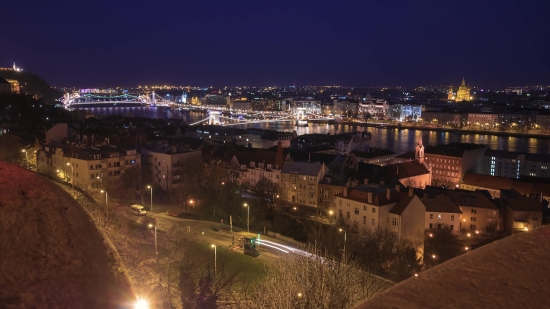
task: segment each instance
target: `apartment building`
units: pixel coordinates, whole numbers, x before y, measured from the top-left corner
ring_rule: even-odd
[[[228,150],[226,155],[230,158],[229,163],[229,167],[238,172],[238,177],[234,180],[240,184],[246,184],[253,186],[263,178],[266,178],[275,183],[280,183],[281,179],[281,173],[286,161],[290,159],[283,151],[282,143],[280,143],[276,151],[264,149],[250,148],[241,147]]]
[[[196,158],[199,163],[201,154],[200,152],[183,146],[169,144],[164,141],[154,141],[146,144],[142,149],[142,153],[144,172],[148,173],[153,182],[163,190],[168,191],[184,185],[183,175],[185,172],[185,162]]]
[[[483,157],[483,165],[482,173],[486,175],[509,178],[519,178],[523,167],[525,163],[525,154],[516,153],[512,152],[497,150],[492,150],[488,149],[485,153]]]
[[[525,164],[523,165],[523,169],[521,173],[522,175],[529,176],[544,178],[550,178],[550,172],[548,171],[550,166],[550,155],[546,154],[525,154]]]
[[[362,151],[368,148],[368,142],[370,141],[371,137],[370,133],[366,132],[358,132],[354,133],[347,133],[337,134],[334,147],[336,153],[343,155],[346,155],[353,151]]]
[[[339,220],[345,222],[354,232],[368,231],[373,232],[386,229],[395,234],[399,239],[403,238],[408,239],[414,243],[423,243],[425,223],[425,207],[421,200],[414,194],[411,187],[407,193],[402,193],[394,189],[374,184],[364,184],[351,188],[345,187],[342,193],[335,196],[335,206]]]
[[[75,145],[56,143],[51,143],[44,145],[41,149],[37,151],[37,170],[42,173],[56,176],[66,180],[81,188],[98,188],[103,186],[107,183],[112,184],[116,184],[125,170],[134,167],[141,169],[141,155],[136,149],[124,149],[109,145],[86,147],[78,147]]]
[[[468,232],[483,233],[490,229],[496,229],[502,225],[499,221],[499,210],[492,201],[481,192],[477,191],[473,192],[460,190],[446,190],[441,192],[450,199],[459,208],[462,213],[462,215],[459,228]]]
[[[543,207],[542,203],[537,199],[524,196],[515,189],[511,189],[509,190],[502,190],[500,199],[495,201],[501,212],[504,218],[503,221],[503,228],[509,231],[528,231],[528,230],[542,225]]]
[[[454,143],[450,143],[452,144],[431,146],[425,147],[424,154],[424,161],[430,169],[432,173],[432,185],[450,187],[458,187],[462,178],[467,171],[476,171],[481,168],[481,164],[485,151],[489,148],[485,145]]]
[[[451,230],[453,234],[460,234],[460,226],[462,218],[462,213],[459,207],[452,202],[446,195],[437,195],[432,198],[425,197],[420,199],[426,208],[425,219],[425,230],[443,229],[447,229]]]
[[[328,169],[323,163],[297,162],[287,162],[281,172],[282,183],[281,187],[282,199],[292,203],[312,207],[318,207],[318,201],[319,183],[328,171]]]

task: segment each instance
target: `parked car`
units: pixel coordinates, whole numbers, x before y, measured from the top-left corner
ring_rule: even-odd
[[[133,209],[132,212],[136,215],[141,216],[145,216],[146,214],[146,210],[142,209]]]

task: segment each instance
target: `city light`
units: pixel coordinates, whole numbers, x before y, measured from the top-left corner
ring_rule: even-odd
[[[149,309],[149,305],[147,301],[143,299],[138,299],[134,305],[134,309]]]

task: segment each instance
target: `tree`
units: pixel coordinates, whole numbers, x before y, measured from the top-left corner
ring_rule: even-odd
[[[265,206],[266,209],[268,205],[273,207],[275,197],[279,191],[279,185],[266,177],[262,177],[259,181],[255,183],[252,189],[260,199],[261,206]],[[271,201],[271,203],[268,202]]]
[[[449,229],[444,225],[443,228],[430,231],[425,238],[425,253],[424,264],[428,267],[432,267],[458,256],[463,251],[463,247],[457,236],[453,234],[451,229]]]
[[[368,298],[390,286],[390,282],[374,275],[363,269],[355,262],[347,257],[339,260],[333,259],[330,255],[311,247],[307,247],[300,253],[292,253],[268,265],[266,278],[253,289],[250,296],[254,307],[263,309],[278,308],[351,308],[358,302]]]
[[[0,160],[2,160],[14,163],[19,164],[23,162],[25,157],[25,153],[22,153],[23,146],[20,140],[17,136],[10,134],[0,134]],[[34,155],[32,154],[26,154],[29,155]]]

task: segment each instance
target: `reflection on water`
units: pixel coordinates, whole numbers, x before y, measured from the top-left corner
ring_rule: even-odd
[[[487,144],[493,149],[505,150],[519,152],[541,153],[548,154],[550,147],[550,140],[530,137],[511,137],[479,134],[459,135],[449,132],[427,131],[420,131],[408,129],[383,129],[372,127],[361,127],[346,125],[310,124],[306,127],[295,127],[293,122],[280,122],[276,123],[263,123],[234,126],[241,128],[251,127],[283,131],[291,131],[296,130],[298,135],[314,133],[329,134],[360,131],[367,131],[372,133],[371,147],[379,147],[391,149],[399,154],[413,149],[420,134],[424,145],[446,144],[456,142],[482,144]],[[133,116],[151,118],[166,118],[183,119],[189,123],[195,122],[207,118],[206,114],[195,112],[175,112],[168,110],[151,107],[100,107],[98,108],[86,108],[93,114],[98,116],[113,115]]]

